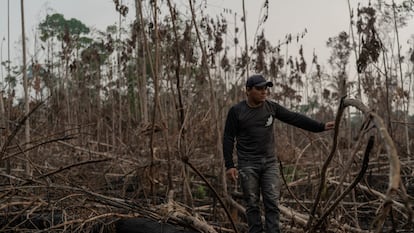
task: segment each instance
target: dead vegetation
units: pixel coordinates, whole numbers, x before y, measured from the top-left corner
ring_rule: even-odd
[[[410,88],[413,71],[401,72],[401,62],[412,68],[414,52],[407,58],[396,59],[380,34],[382,27],[374,20],[382,18],[384,24],[404,20],[404,15],[390,14],[389,10],[409,14],[404,5],[360,6],[350,25],[358,28],[358,38],[343,32],[327,41],[333,55],[329,59],[331,71],[319,64],[315,53],[311,63],[305,61],[304,54],[307,48],[300,47],[299,58],[293,57],[290,50],[295,36],[287,35],[285,41],[275,46],[260,32],[255,45],[239,44],[240,31],[236,23],[233,28],[235,35],[229,35],[229,25],[224,18],[213,18],[199,11],[207,1],[197,4],[190,0],[187,6],[191,15],[186,17],[169,1],[134,1],[136,19],[127,30],[122,20],[94,39],[88,37],[89,29],[79,21],[69,21],[59,14],[48,15],[39,25],[41,45],[46,58],[42,61],[33,60],[30,68],[34,82],[27,85],[36,95],[29,100],[19,100],[12,84],[17,78],[8,66],[8,89],[0,93],[0,147],[0,232],[117,232],[120,220],[148,218],[160,223],[169,223],[199,232],[246,232],[243,202],[238,184],[228,183],[224,176],[221,146],[223,122],[229,106],[244,98],[244,78],[252,71],[266,75],[275,84],[269,97],[321,121],[336,119],[337,127],[334,132],[313,134],[278,123],[276,129],[277,150],[284,184],[281,192],[280,207],[283,232],[412,232],[414,184],[413,133],[410,112]],[[359,72],[356,80],[350,80],[348,67],[352,51],[356,57]],[[115,9],[123,18],[128,12],[128,7],[115,0]],[[351,93],[364,101],[341,97]],[[306,30],[297,37],[296,44],[306,35]],[[268,15],[269,1],[265,1],[264,10]],[[245,27],[246,15],[241,20]],[[263,15],[262,25],[268,16]]]
[[[2,161],[13,164],[10,171],[1,170],[1,232],[31,231],[44,232],[89,232],[114,232],[116,220],[143,217],[184,226],[203,232],[244,232],[246,228],[243,204],[237,185],[230,184],[226,191],[221,174],[221,163],[216,156],[201,153],[202,149],[192,152],[189,157],[175,157],[171,160],[172,174],[172,188],[168,187],[167,159],[164,153],[158,152],[154,160],[146,159],[149,151],[142,148],[139,142],[128,145],[121,144],[110,152],[99,151],[107,146],[90,141],[81,145],[75,145],[81,135],[67,131],[37,140],[26,150],[18,143],[19,127],[10,133],[9,142],[2,150]],[[342,99],[336,118],[338,127],[333,135],[306,135],[309,144],[291,155],[297,160],[281,162],[284,187],[281,192],[280,207],[284,232],[381,232],[393,230],[408,232],[412,229],[413,211],[413,194],[412,161],[399,157],[396,148],[387,131],[381,118],[358,101],[349,99]],[[351,148],[339,148],[338,139],[343,127],[341,123],[344,110],[349,107],[356,107],[366,119]],[[42,107],[41,103],[28,117],[23,117],[17,125],[34,116]],[[302,131],[292,132],[304,135]],[[141,148],[133,152],[131,148]]]

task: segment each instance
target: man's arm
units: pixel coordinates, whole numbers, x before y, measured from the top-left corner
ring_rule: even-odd
[[[317,121],[309,117],[296,112],[291,111],[282,106],[277,103],[272,101],[273,107],[275,108],[276,114],[276,118],[286,123],[305,130],[313,132],[321,132],[326,130],[331,129],[332,126],[331,123],[327,124]]]
[[[225,125],[223,140],[223,153],[225,164],[226,169],[232,168],[235,167],[233,160],[233,151],[234,145],[237,129],[237,120],[235,110],[233,106],[229,111],[227,117]]]

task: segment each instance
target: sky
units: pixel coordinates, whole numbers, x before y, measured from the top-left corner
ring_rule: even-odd
[[[326,46],[327,38],[336,36],[342,31],[349,32],[349,19],[348,0],[269,0],[269,7],[268,18],[261,28],[257,29],[260,18],[263,14],[263,6],[264,0],[245,0],[245,6],[247,17],[247,32],[249,44],[253,43],[256,33],[263,29],[267,39],[274,45],[283,40],[287,34],[298,35],[306,29],[307,33],[300,42],[304,46],[305,58],[310,59],[314,50],[318,55],[320,63],[326,63],[329,56],[329,50]],[[106,27],[117,23],[119,19],[113,0],[24,0],[25,24],[26,35],[29,39],[27,47],[29,55],[33,55],[34,39],[37,25],[45,18],[47,14],[62,13],[66,19],[75,18],[81,21],[87,26],[104,32]],[[8,50],[7,15],[8,1],[10,5],[10,40],[11,60],[21,61],[21,8],[19,0],[0,0],[0,37],[2,61],[7,60]],[[243,13],[241,0],[198,0],[196,5],[200,11],[200,3],[204,3],[204,11],[212,16],[222,14],[228,19],[229,28],[234,27],[235,22],[243,34],[241,18]],[[401,30],[400,41],[406,42],[414,31],[414,20],[411,20],[408,26]],[[130,23],[134,15],[134,0],[118,0],[128,6],[130,10],[124,22]],[[179,8],[181,12],[189,18],[188,0],[172,0]],[[350,0],[352,8],[356,8],[358,2],[367,5],[368,0]],[[167,1],[162,1],[165,5]],[[236,21],[234,16],[236,13]]]

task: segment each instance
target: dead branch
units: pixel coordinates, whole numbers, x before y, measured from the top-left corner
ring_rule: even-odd
[[[291,190],[289,186],[286,181],[285,177],[283,173],[283,166],[280,160],[279,159],[280,171],[281,174],[280,175],[287,189],[287,190],[292,197],[293,197],[297,204],[301,206],[301,208],[305,210],[309,213],[309,209],[300,202],[296,196]]]
[[[333,203],[321,216],[311,231],[311,232],[321,225],[324,220],[333,210],[345,196],[349,194],[349,193],[360,181],[363,177],[368,167],[369,157],[369,156],[374,144],[374,138],[375,137],[371,136],[368,142],[365,153],[361,169],[359,173],[352,183],[347,188]]]
[[[316,196],[315,201],[311,209],[310,217],[306,228],[310,229],[315,215],[317,207],[319,204],[322,193],[325,186],[326,172],[331,161],[335,153],[337,145],[339,124],[340,124],[341,118],[345,108],[344,107],[344,101],[345,97],[342,97],[339,105],[338,110],[335,121],[335,125],[333,141],[332,147],[330,153],[324,163],[321,171],[321,175],[320,179],[319,188]]]
[[[338,126],[342,115],[346,107],[354,106],[355,107],[364,113],[366,118],[371,119],[379,133],[381,138],[384,142],[388,155],[390,165],[388,189],[386,193],[383,211],[377,216],[376,222],[378,226],[382,226],[385,220],[385,216],[391,211],[392,201],[391,195],[398,190],[400,179],[400,164],[396,148],[392,140],[387,131],[382,119],[375,113],[371,111],[359,101],[351,99],[346,99],[343,97],[340,102],[337,115],[335,121],[336,124],[332,148],[330,153],[325,161],[321,171],[321,174],[318,192],[316,196],[315,201],[312,207],[310,216],[305,229],[310,229],[310,233],[314,231],[313,221],[315,217],[316,211],[318,205],[323,191],[326,185],[325,178],[328,167],[335,153],[337,144]],[[339,203],[337,199],[332,206],[327,209],[330,210],[321,215],[326,217],[327,212],[332,211],[334,206]],[[324,217],[320,217],[316,225],[320,225]],[[348,187],[347,192],[349,192],[353,187]],[[362,178],[360,173],[357,178]],[[353,181],[353,186],[357,184]],[[364,158],[364,162],[366,162],[365,157]],[[364,168],[367,164],[363,165]]]
[[[217,231],[210,225],[203,220],[201,220],[195,216],[194,217],[189,213],[182,207],[177,203],[173,200],[173,190],[170,190],[169,194],[168,195],[168,202],[166,205],[167,212],[166,215],[169,218],[171,218],[176,221],[180,222],[184,224],[192,227],[204,233],[217,233]]]
[[[381,117],[377,114],[369,109],[361,102],[357,100],[353,99],[348,99],[344,101],[344,106],[347,107],[351,106],[355,107],[364,113],[367,117],[371,118],[379,133],[381,137],[384,142],[390,164],[389,179],[389,183],[387,192],[387,196],[391,195],[392,192],[398,189],[400,181],[400,162],[398,156],[397,150],[393,141],[387,130],[385,125]]]
[[[366,117],[371,118],[375,126],[378,130],[379,134],[385,145],[390,165],[389,178],[388,188],[385,199],[383,211],[378,215],[377,221],[379,230],[381,225],[382,226],[385,220],[385,217],[379,217],[386,215],[390,211],[391,205],[388,203],[392,203],[392,199],[391,195],[397,191],[401,180],[400,173],[400,162],[398,156],[397,150],[393,141],[387,130],[385,125],[381,117],[377,114],[369,109],[361,102],[357,100],[352,99],[348,99],[344,101],[344,106],[347,107],[351,106],[355,107],[364,113]]]
[[[16,126],[12,132],[8,136],[6,140],[2,146],[0,152],[0,160],[2,160],[7,148],[18,132],[25,123],[28,118],[45,102],[43,101],[39,103],[26,114],[20,118],[16,124]]]
[[[184,157],[183,160],[183,162],[190,166],[191,169],[199,175],[202,180],[207,184],[210,189],[215,195],[223,207],[231,223],[233,228],[236,233],[238,232],[237,227],[236,227],[234,222],[229,211],[224,203],[224,202],[220,196],[214,188],[202,174],[189,162],[189,158],[188,157]]]
[[[39,147],[50,143],[61,141],[70,140],[74,138],[73,136],[65,135],[66,136],[54,138],[45,140],[23,150],[19,150],[19,152],[14,153],[7,156],[2,156],[4,157],[0,160],[4,160],[12,158],[20,154],[24,153],[28,151],[30,151]],[[31,144],[33,143],[28,143]]]

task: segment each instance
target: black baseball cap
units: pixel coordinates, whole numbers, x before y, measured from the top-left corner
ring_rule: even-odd
[[[264,75],[253,75],[249,77],[246,82],[246,87],[255,87],[253,86],[262,87],[264,86],[271,87],[273,86],[273,83],[271,81],[267,81],[263,76]]]

